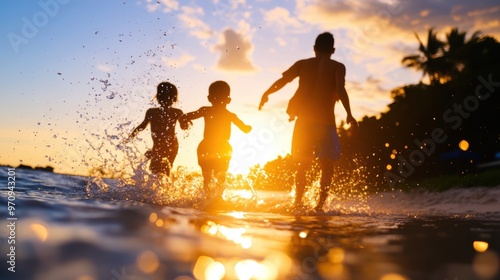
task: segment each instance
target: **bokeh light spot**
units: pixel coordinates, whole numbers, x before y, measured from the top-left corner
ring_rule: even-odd
[[[328,260],[332,263],[336,264],[341,263],[344,261],[345,253],[343,249],[341,248],[331,248],[328,252]]]
[[[487,242],[481,241],[474,241],[473,243],[473,247],[476,251],[481,253],[486,251],[488,249],[489,245]]]
[[[151,213],[149,217],[149,221],[152,223],[155,223],[158,218],[158,215],[157,214],[153,212],[154,213]]]
[[[193,273],[196,279],[218,280],[224,278],[225,274],[225,269],[222,263],[216,261],[210,257],[206,256],[200,256],[197,260],[195,265],[193,269]]]
[[[389,273],[384,275],[379,279],[382,280],[408,280],[408,278],[402,275],[395,273]]]
[[[158,269],[159,265],[159,260],[157,256],[154,252],[150,251],[145,251],[139,255],[137,259],[137,265],[141,271],[142,271],[147,274],[149,274],[153,273]]]
[[[494,252],[490,251],[487,251],[483,253],[478,253],[474,258],[472,266],[474,271],[477,275],[483,279],[493,279],[497,274],[499,270],[499,259],[498,255]]]
[[[35,232],[36,236],[43,242],[47,239],[48,233],[48,232],[45,226],[42,225],[37,223],[35,223],[31,225],[31,229]]]
[[[459,142],[459,148],[464,151],[467,151],[469,148],[469,143],[465,140],[463,140]]]

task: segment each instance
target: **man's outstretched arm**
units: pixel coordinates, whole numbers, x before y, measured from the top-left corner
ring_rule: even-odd
[[[268,96],[273,93],[279,90],[285,86],[289,81],[283,77],[273,83],[269,89],[265,91],[266,92],[262,95],[260,104],[259,105],[259,109],[260,111],[264,104],[268,102]]]

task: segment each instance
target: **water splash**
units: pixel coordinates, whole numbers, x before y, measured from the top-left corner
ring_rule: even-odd
[[[103,83],[103,87],[101,88],[103,91],[107,91],[108,87],[112,85],[108,80],[109,79],[103,80],[105,79],[100,79],[99,82]]]
[[[159,205],[193,208],[204,208],[209,207],[211,202],[207,200],[203,190],[203,178],[199,172],[192,172],[180,167],[172,171],[171,177],[161,177],[150,173],[148,169],[148,160],[143,152],[148,146],[141,137],[132,142],[123,141],[128,138],[127,133],[130,129],[131,121],[118,124],[110,130],[105,129],[103,135],[97,134],[93,135],[93,142],[89,143],[100,161],[92,174],[93,180],[88,184],[87,189],[89,196],[108,200],[129,200]],[[228,174],[225,189],[223,196],[227,209],[266,212],[272,212],[286,214],[294,214],[293,204],[294,191],[267,191],[252,176],[240,174],[236,175]],[[368,187],[365,181],[365,170],[360,167],[347,174],[337,173],[324,209],[328,213],[366,213],[370,211],[368,203]],[[315,207],[319,196],[319,174],[313,174],[314,179],[304,195],[303,202],[306,208],[311,209]],[[260,185],[261,189],[255,190],[255,185]],[[103,179],[111,176],[114,180]]]

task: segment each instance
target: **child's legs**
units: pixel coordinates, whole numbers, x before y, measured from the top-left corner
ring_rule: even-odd
[[[168,148],[168,150],[166,154],[166,158],[167,162],[165,164],[165,173],[168,177],[170,174],[170,172],[173,165],[175,159],[177,155],[179,146],[177,141],[173,141]]]
[[[198,163],[202,170],[203,180],[203,187],[206,194],[209,195],[210,191],[210,186],[212,179],[213,173],[213,169],[212,165],[210,161],[209,146],[205,141],[202,141],[199,145],[197,149]]]
[[[213,170],[210,168],[206,167],[202,167],[203,182],[203,186],[204,190],[207,195],[210,193],[210,186],[212,179]]]
[[[216,192],[216,196],[221,197],[225,188],[225,184],[227,172],[229,165],[230,158],[222,158],[217,160],[217,162],[213,165],[215,166],[214,171],[214,175],[217,179]]]
[[[157,156],[153,154],[151,157],[150,162],[149,168],[152,174],[157,174],[161,172],[161,159],[157,157]]]
[[[158,151],[152,150],[151,152],[150,159],[150,163],[149,167],[150,171],[154,174],[165,174],[165,166],[162,154]]]
[[[171,168],[178,152],[178,145],[177,141],[172,141],[171,143],[162,145],[154,144],[153,148],[151,152],[151,157],[150,170],[154,173],[164,174],[168,176],[170,175]]]

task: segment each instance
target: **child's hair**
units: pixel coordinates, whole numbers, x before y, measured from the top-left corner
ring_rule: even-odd
[[[177,101],[178,95],[178,91],[176,87],[176,86],[169,82],[161,82],[157,87],[157,91],[156,98],[160,104],[170,104],[170,105]]]
[[[209,87],[209,93],[208,98],[210,102],[218,102],[226,100],[228,100],[230,96],[230,86],[224,81],[217,81],[212,83]]]
[[[329,52],[333,50],[334,46],[334,38],[332,34],[328,32],[325,32],[317,36],[315,43],[315,47],[317,51],[325,52]]]

